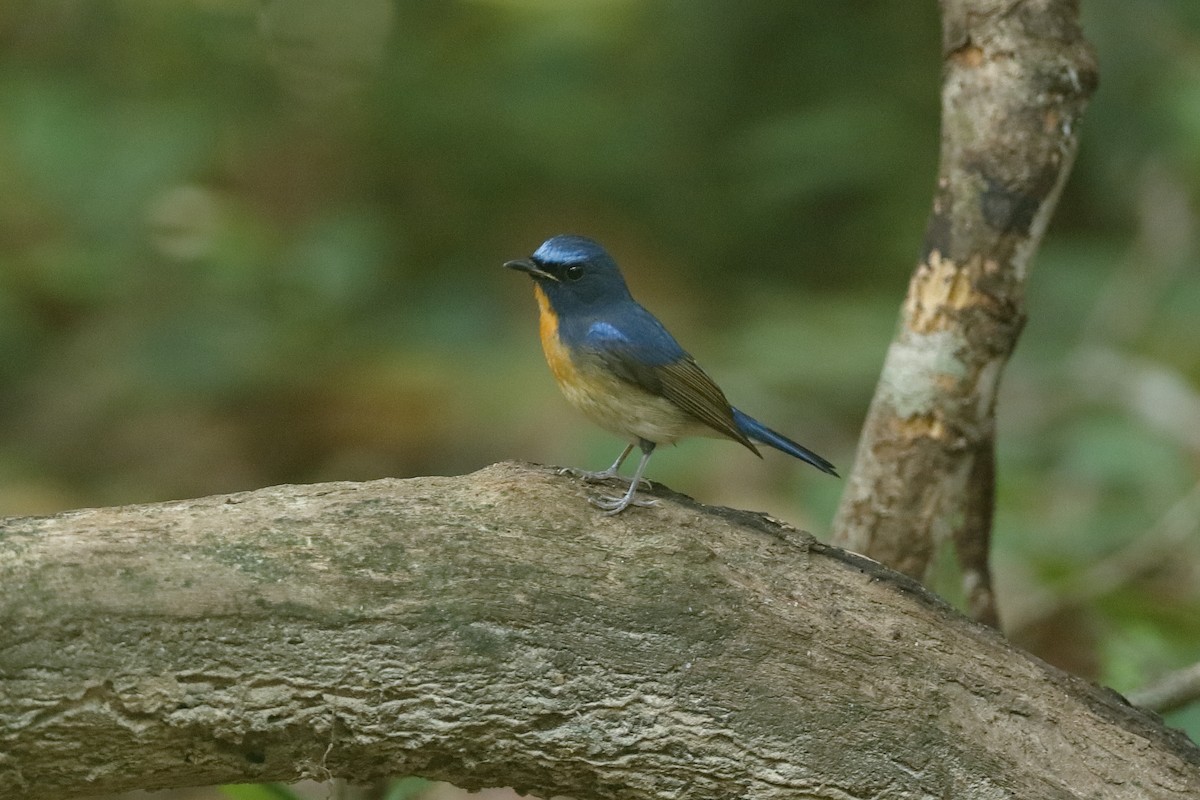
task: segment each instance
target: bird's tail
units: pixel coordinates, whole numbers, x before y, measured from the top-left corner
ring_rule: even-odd
[[[834,466],[827,460],[805,447],[778,433],[737,409],[732,409],[734,420],[738,427],[748,438],[774,448],[806,462],[826,473],[838,476]]]

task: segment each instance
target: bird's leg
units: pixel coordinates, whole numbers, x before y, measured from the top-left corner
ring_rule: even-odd
[[[595,472],[572,468],[562,468],[558,472],[563,475],[571,475],[580,478],[586,482],[601,482],[612,479],[619,479],[619,469],[634,447],[631,442],[622,452],[610,467],[602,471]],[[649,489],[649,481],[645,482]]]
[[[642,439],[639,443],[643,453],[628,490],[623,497],[607,496],[600,496],[589,498],[592,504],[604,510],[606,515],[616,515],[631,505],[646,507],[657,505],[658,501],[653,499],[639,500],[635,498],[636,492],[641,482],[644,471],[655,447],[655,443]],[[632,448],[632,444],[622,456],[622,460]]]

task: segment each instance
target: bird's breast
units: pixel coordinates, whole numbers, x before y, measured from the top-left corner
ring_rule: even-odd
[[[665,398],[650,393],[620,378],[594,359],[585,358],[575,359],[560,335],[558,316],[542,289],[535,284],[535,293],[539,308],[539,334],[547,362],[563,394],[570,403],[601,427],[627,438],[639,438],[658,443],[669,443],[689,435],[713,435],[712,431]]]

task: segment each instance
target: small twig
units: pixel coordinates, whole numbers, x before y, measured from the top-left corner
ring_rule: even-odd
[[[1079,605],[1112,592],[1177,556],[1181,545],[1188,541],[1200,525],[1200,481],[1166,511],[1153,526],[1124,546],[1079,572],[1072,580],[1055,592],[1046,591],[1026,602],[1010,616],[1008,629],[1014,632],[1034,625],[1053,616],[1063,607]]]
[[[1129,354],[1116,349],[1102,346],[1079,347],[1067,364],[1075,387],[1083,398],[1114,404],[1122,408],[1132,417],[1152,429],[1160,432],[1194,453],[1200,454],[1200,395],[1179,371],[1159,361]]]
[[[1068,361],[1073,402],[1102,402],[1116,405],[1141,424],[1173,440],[1180,447],[1200,456],[1200,397],[1181,374],[1161,362],[1134,356],[1106,346],[1080,346]],[[1075,606],[1110,593],[1178,556],[1200,525],[1200,482],[1172,504],[1150,528],[1130,540],[1127,544],[1090,565],[1057,589],[1030,593],[1011,599],[1005,626],[1010,633],[1046,620],[1067,606]]]
[[[1168,674],[1147,686],[1130,693],[1126,698],[1133,704],[1160,713],[1166,713],[1185,706],[1200,699],[1200,661],[1190,666]]]

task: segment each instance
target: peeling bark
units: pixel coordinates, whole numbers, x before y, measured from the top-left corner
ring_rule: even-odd
[[[995,406],[1000,376],[1023,327],[1025,275],[1070,169],[1077,145],[1079,120],[1097,79],[1092,53],[1079,28],[1077,0],[942,0],[944,69],[941,154],[938,182],[923,248],[865,425],[856,460],[833,527],[836,544],[873,557],[916,579],[928,580],[939,548],[953,543],[973,612],[983,621],[997,624],[987,557],[992,515]]]
[[[0,521],[0,784],[27,800],[210,783],[341,777],[358,782],[404,774],[582,798],[957,798],[1192,798],[1200,795],[1200,750],[1114,694],[1049,667],[960,615],[910,579],[754,514],[705,507],[657,488],[662,506],[604,518],[586,504],[587,486],[545,470],[504,463],[465,477],[279,487],[239,495]]]

